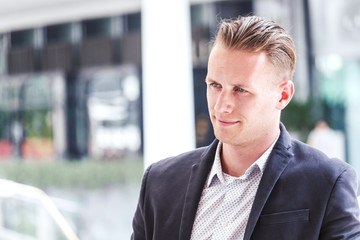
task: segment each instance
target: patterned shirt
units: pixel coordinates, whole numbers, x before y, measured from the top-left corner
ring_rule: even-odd
[[[216,153],[214,162],[203,190],[201,198],[198,207],[191,236],[191,240],[202,240],[237,239],[235,240],[243,239],[251,208],[263,173],[265,169],[267,160],[277,140],[267,149],[265,153],[250,166],[242,176],[238,177],[234,177],[227,174],[223,173],[221,165],[220,152],[223,143],[219,142]]]

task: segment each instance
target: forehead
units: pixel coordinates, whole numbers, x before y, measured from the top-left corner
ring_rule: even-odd
[[[210,54],[208,65],[208,77],[216,81],[230,81],[235,83],[239,82],[243,84],[257,83],[261,80],[266,81],[270,81],[275,80],[278,76],[276,69],[269,59],[265,52],[258,52],[254,53],[243,50],[238,50],[230,49],[221,45],[216,44],[213,48]]]

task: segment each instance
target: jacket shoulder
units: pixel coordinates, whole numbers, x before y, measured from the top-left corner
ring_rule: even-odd
[[[335,158],[331,158],[321,151],[307,144],[301,142],[297,140],[292,140],[291,149],[289,149],[292,155],[293,163],[297,166],[301,167],[305,171],[314,176],[319,177],[321,172],[321,176],[326,178],[329,180],[334,181],[345,171],[352,175],[356,175],[355,170],[351,165],[342,160]]]
[[[201,160],[202,156],[204,153],[208,148],[209,147],[202,147],[197,149],[182,153],[178,155],[166,158],[152,164],[151,167],[151,172],[156,174],[161,173],[165,171],[169,174],[176,174],[175,172],[179,173],[180,172],[185,169],[191,168],[194,164],[198,164]]]

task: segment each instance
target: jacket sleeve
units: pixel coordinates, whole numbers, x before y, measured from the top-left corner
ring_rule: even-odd
[[[150,224],[145,222],[145,216],[144,212],[145,200],[144,202],[146,191],[146,185],[148,176],[151,166],[145,171],[145,172],[143,176],[138,203],[133,220],[132,227],[133,225],[133,232],[131,236],[131,240],[144,240],[149,239],[146,235],[146,224]]]
[[[319,239],[323,240],[338,239],[342,239],[351,240],[360,239],[359,205],[357,199],[357,178],[355,170],[350,166],[342,172],[337,179],[334,186],[328,202],[321,230]]]

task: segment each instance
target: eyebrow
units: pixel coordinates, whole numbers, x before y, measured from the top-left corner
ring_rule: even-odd
[[[206,76],[205,78],[205,82],[217,82],[217,81]]]
[[[232,84],[233,86],[234,87],[246,89],[251,90],[253,89],[253,87],[249,85],[245,85],[241,83],[242,84]],[[205,80],[206,83],[213,82],[220,84],[221,84],[220,82],[215,80],[208,77],[206,77]]]

